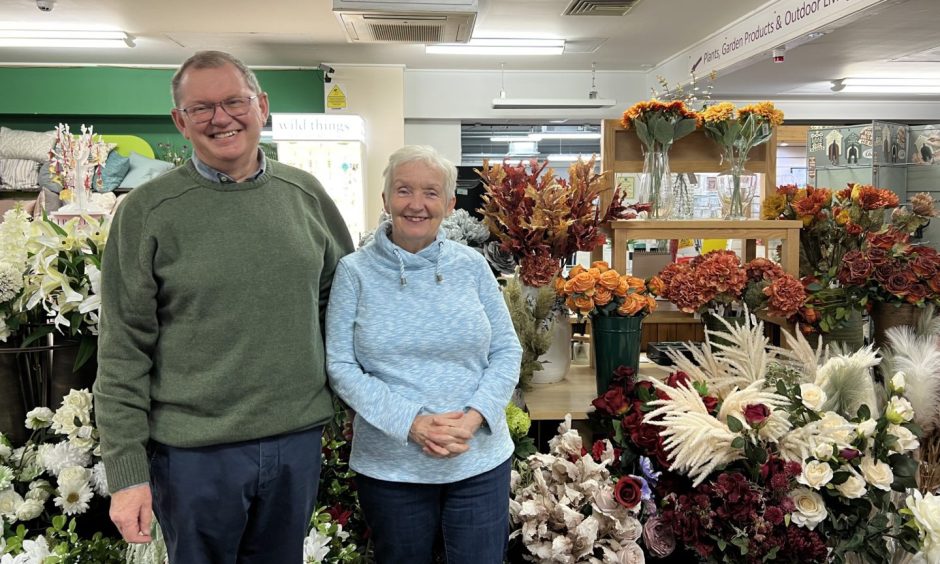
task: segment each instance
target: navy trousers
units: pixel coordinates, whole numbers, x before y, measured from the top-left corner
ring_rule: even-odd
[[[179,448],[153,443],[151,455],[151,482],[154,510],[165,537],[170,564],[261,564],[301,562],[303,553],[303,541],[315,506],[320,469],[321,426],[305,431],[243,442],[196,448]]]
[[[441,532],[447,564],[502,564],[507,547],[509,530],[510,460],[491,470],[457,482],[444,484],[417,484],[384,481],[361,475],[356,476],[360,505],[372,532],[377,564],[428,564],[432,562],[435,539]]]

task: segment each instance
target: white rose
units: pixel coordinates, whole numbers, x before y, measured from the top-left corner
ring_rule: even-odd
[[[820,443],[814,448],[813,452],[813,456],[819,460],[825,461],[832,457],[835,451],[835,449],[833,445],[829,443]]]
[[[26,428],[33,430],[50,427],[53,415],[53,411],[47,407],[37,407],[27,413],[25,424]]]
[[[819,411],[825,403],[827,399],[827,395],[824,390],[815,384],[809,383],[800,384],[800,392],[802,400],[802,404],[807,408],[813,411]]]
[[[795,505],[795,510],[791,515],[791,519],[794,524],[813,530],[817,525],[828,517],[828,513],[823,498],[817,493],[805,488],[798,488],[789,493]]]
[[[643,564],[645,561],[645,557],[643,551],[636,542],[628,542],[623,545],[617,556],[620,564]]]
[[[834,487],[843,497],[850,499],[855,499],[860,498],[867,493],[866,482],[860,477],[853,473],[849,477],[846,481]]]
[[[865,421],[857,425],[856,431],[859,436],[866,438],[870,438],[874,435],[877,425],[877,421],[870,418]]]
[[[915,521],[924,535],[925,545],[932,544],[935,551],[940,551],[940,495],[928,493],[924,496],[919,490],[911,490],[911,494],[906,499],[907,508],[912,512]],[[929,548],[925,546],[925,552]]]
[[[42,512],[44,508],[44,505],[42,501],[26,498],[19,506],[16,511],[16,518],[21,521],[29,521],[39,516]]]
[[[898,445],[901,450],[898,452],[902,452],[912,451],[918,449],[920,445],[917,438],[908,428],[898,425],[889,425],[887,431],[897,439]]]
[[[12,451],[11,447],[0,441],[0,461],[4,461],[11,455]]]
[[[893,391],[898,394],[903,394],[905,387],[905,378],[904,373],[899,371],[891,378],[890,382],[890,386]]]
[[[15,518],[16,510],[23,501],[22,497],[15,491],[11,487],[0,492],[0,514],[11,519]]]
[[[598,489],[594,496],[594,505],[603,513],[611,513],[616,511],[622,507],[616,500],[614,494],[614,488],[606,484]]]
[[[907,399],[902,397],[894,396],[890,400],[886,410],[886,416],[890,423],[898,424],[911,421],[914,415],[913,407]]]
[[[77,390],[73,389],[63,399],[63,405],[72,407],[81,412],[87,412],[91,410],[93,403],[93,397],[91,393],[85,389]]]
[[[62,469],[58,476],[58,482],[60,485],[65,484],[76,483],[80,484],[89,482],[91,473],[88,469],[77,466],[71,466]]]
[[[860,469],[865,480],[872,486],[885,491],[889,491],[894,478],[892,469],[888,464],[879,461],[868,455],[863,458],[860,465]]]
[[[824,486],[831,481],[833,474],[831,467],[828,463],[814,460],[804,465],[803,472],[797,477],[797,481],[802,484],[817,490]]]
[[[825,438],[827,437],[841,448],[851,446],[851,443],[854,438],[855,426],[840,415],[831,411],[827,411],[823,415],[819,423],[819,428]]]

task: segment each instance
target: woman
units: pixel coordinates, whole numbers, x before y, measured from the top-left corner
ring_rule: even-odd
[[[501,564],[508,539],[509,462],[513,447],[503,412],[519,376],[521,350],[499,288],[483,256],[469,248],[446,239],[440,223],[455,207],[456,168],[429,146],[405,146],[392,155],[385,171],[384,206],[391,219],[380,226],[372,242],[340,261],[334,277],[327,317],[327,370],[333,390],[356,412],[350,467],[356,471],[360,503],[372,532],[378,563],[430,563],[436,534],[442,533],[448,563]]]

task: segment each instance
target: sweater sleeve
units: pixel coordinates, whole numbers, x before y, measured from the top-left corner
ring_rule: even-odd
[[[96,420],[101,435],[101,448],[110,490],[114,492],[129,486],[150,481],[146,447],[149,437],[150,385],[153,351],[159,335],[157,312],[157,285],[152,271],[154,244],[143,234],[147,218],[142,207],[131,197],[117,210],[104,253],[102,269],[101,307],[97,378],[93,387],[95,404]]]
[[[480,381],[480,385],[466,406],[477,410],[484,418],[490,431],[506,425],[505,420],[505,409],[518,382],[522,355],[522,350],[501,291],[497,282],[484,262],[480,286],[480,299],[490,323],[492,336],[488,358],[488,365]]]
[[[356,356],[354,345],[354,330],[359,297],[352,275],[345,263],[340,262],[334,278],[326,317],[327,353],[327,372],[332,389],[341,398],[360,416],[367,422],[395,440],[405,445],[413,421],[420,412],[423,406],[392,392],[385,382],[364,372]]]
[[[325,319],[333,280],[339,260],[344,256],[354,251],[354,246],[348,228],[346,224],[332,199],[327,197],[320,201],[323,212],[328,234],[328,239],[324,247],[323,268],[319,278],[319,301],[318,308],[321,333],[325,333]]]

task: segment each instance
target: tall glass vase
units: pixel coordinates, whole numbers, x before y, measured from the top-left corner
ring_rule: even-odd
[[[638,201],[642,203],[648,202],[651,207],[649,213],[650,219],[667,219],[673,216],[675,202],[669,165],[668,154],[669,146],[654,143],[651,147],[647,147],[644,157],[643,170],[640,177],[638,192]]]
[[[722,218],[730,220],[750,219],[752,204],[758,188],[757,175],[744,169],[744,162],[733,159],[727,170],[717,176],[716,185],[722,212]]]

